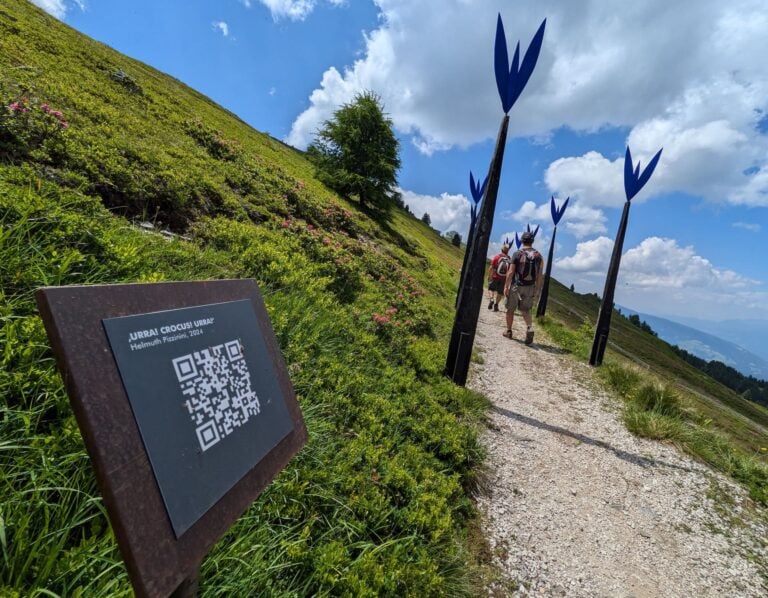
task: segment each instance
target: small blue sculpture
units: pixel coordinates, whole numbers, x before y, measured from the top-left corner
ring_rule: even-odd
[[[533,38],[526,52],[521,64],[519,64],[520,42],[517,43],[511,66],[509,63],[506,38],[500,13],[497,22],[495,49],[495,75],[498,89],[504,113],[507,114],[515,103],[524,89],[536,65],[542,44],[546,22],[545,18]]]
[[[569,196],[562,205],[558,208],[555,201],[554,196],[552,196],[550,206],[554,227],[547,260],[543,284],[537,308],[536,316],[539,317],[545,316],[548,299],[548,294],[551,275],[551,271],[553,262],[553,255],[557,230],[557,225],[562,218],[570,200]]]
[[[556,227],[564,214],[569,202],[570,197],[568,197],[562,205],[558,208],[555,201],[554,196],[552,196],[550,205],[551,209],[551,213],[553,222]]]
[[[456,299],[456,306],[458,304],[463,288],[466,283],[465,279],[466,275],[467,265],[473,242],[478,213],[478,206],[482,199],[488,182],[488,175],[481,185],[475,180],[472,172],[470,170],[470,190],[474,205],[470,205],[470,225],[468,233],[466,247],[460,275],[459,288]]]
[[[520,249],[522,242],[517,232],[515,234],[515,245],[518,250]]]
[[[644,170],[640,175],[640,160],[633,172],[632,165],[632,158],[629,146],[628,145],[625,156],[624,173],[624,183],[626,199],[629,201],[643,188],[650,178],[656,167],[661,155],[663,148],[658,151]]]
[[[659,150],[641,174],[640,169],[640,161],[633,170],[632,158],[629,146],[627,146],[624,168],[624,184],[626,199],[615,242],[604,289],[591,352],[589,362],[593,366],[598,366],[602,364],[604,353],[607,345],[613,308],[615,291],[625,235],[628,223],[628,216],[632,198],[643,188],[650,178],[656,167],[663,149]]]
[[[531,233],[532,232],[534,238],[534,240],[541,226],[537,225],[535,230],[533,231],[531,231],[531,227],[529,223],[527,226],[527,232]]]

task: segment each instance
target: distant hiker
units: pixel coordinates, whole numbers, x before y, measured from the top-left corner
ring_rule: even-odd
[[[501,252],[492,258],[488,273],[489,291],[489,301],[488,308],[498,312],[499,310],[499,303],[504,296],[504,290],[505,282],[509,273],[512,269],[512,261],[508,254],[509,250],[509,246],[505,244],[501,248]]]
[[[512,265],[505,280],[504,293],[507,297],[506,306],[507,310],[506,315],[507,330],[503,336],[512,339],[512,328],[515,310],[519,309],[527,326],[525,344],[529,345],[533,342],[534,333],[530,311],[535,300],[539,296],[543,280],[543,257],[532,245],[534,238],[534,233],[527,231],[522,234],[522,248],[514,253],[511,259]]]

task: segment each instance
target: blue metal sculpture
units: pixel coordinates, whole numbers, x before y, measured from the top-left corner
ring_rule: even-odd
[[[520,44],[518,40],[511,66],[509,62],[506,39],[502,19],[499,13],[497,24],[495,50],[495,77],[504,113],[508,113],[519,97],[526,85],[536,65],[542,44],[546,22],[546,18],[541,24],[528,47],[521,65],[519,62],[520,50]]]
[[[607,344],[614,301],[614,297],[624,240],[628,221],[628,217],[631,201],[649,180],[656,167],[663,149],[659,150],[641,174],[640,169],[640,161],[633,170],[632,156],[629,147],[627,147],[624,166],[624,184],[626,200],[614,245],[599,312],[589,363],[593,366],[601,365]]]
[[[532,233],[535,240],[536,235],[537,235],[540,228],[540,225],[537,225],[535,230],[533,231],[532,232],[531,229],[530,222],[527,226],[527,232]]]
[[[538,303],[536,317],[540,317],[545,316],[548,299],[549,286],[553,261],[553,257],[557,228],[558,223],[562,218],[568,205],[570,197],[563,202],[562,206],[558,207],[552,195],[550,204],[552,219],[554,224],[554,228],[547,259],[545,273],[540,297]]]
[[[515,234],[515,243],[516,249],[518,249],[519,250],[522,244],[522,242],[517,232]]]
[[[455,317],[445,365],[444,374],[460,385],[464,385],[466,381],[482,298],[482,291],[489,243],[497,197],[509,121],[508,113],[521,94],[533,72],[541,49],[546,21],[544,20],[534,36],[520,64],[520,46],[518,42],[511,66],[509,62],[506,41],[501,15],[498,15],[494,57],[496,80],[504,114],[497,138],[495,149],[489,170],[488,182],[483,194],[483,201],[478,215],[471,246],[467,248],[468,254],[464,285],[460,288]]]
[[[466,283],[466,272],[469,255],[473,242],[477,216],[478,205],[481,201],[488,182],[488,175],[480,186],[479,179],[476,183],[472,172],[470,170],[470,190],[474,205],[470,205],[470,224],[466,246],[460,275],[459,286],[456,299],[456,306],[458,306],[459,297],[462,295],[463,289]]]

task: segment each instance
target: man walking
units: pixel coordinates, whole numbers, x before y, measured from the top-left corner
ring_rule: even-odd
[[[498,304],[504,296],[505,282],[510,271],[512,271],[511,260],[508,255],[509,250],[509,246],[505,244],[501,248],[501,252],[492,258],[488,273],[489,289],[489,299],[488,310],[492,309],[497,312],[499,311]]]
[[[503,336],[512,339],[512,328],[515,310],[519,309],[527,326],[525,344],[529,345],[533,342],[534,333],[532,319],[530,312],[534,302],[540,293],[543,280],[543,257],[532,245],[534,238],[534,233],[527,231],[522,234],[522,248],[514,253],[511,259],[512,264],[505,281],[504,292],[506,298],[506,318],[507,330]]]

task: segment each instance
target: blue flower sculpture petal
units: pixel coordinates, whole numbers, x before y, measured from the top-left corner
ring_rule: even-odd
[[[558,208],[555,201],[554,196],[552,196],[550,205],[552,218],[554,224],[556,227],[564,214],[569,202],[570,197],[568,197],[560,208]]]
[[[629,201],[643,188],[650,178],[654,171],[660,158],[663,148],[658,151],[640,175],[640,161],[633,172],[633,166],[631,152],[628,145],[625,156],[624,171],[624,183],[626,199]]]
[[[546,23],[546,18],[541,24],[533,38],[520,63],[520,43],[517,43],[511,66],[510,67],[506,39],[502,19],[499,13],[497,21],[494,60],[494,64],[497,87],[505,115],[507,114],[522,93],[535,68],[541,49]]]

